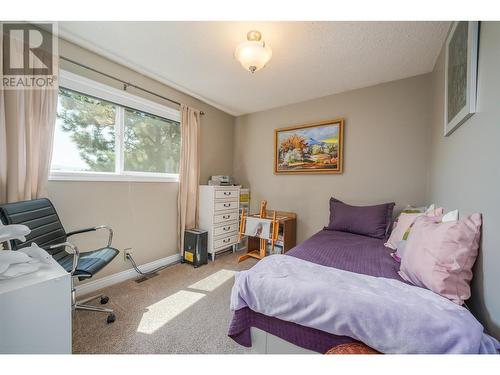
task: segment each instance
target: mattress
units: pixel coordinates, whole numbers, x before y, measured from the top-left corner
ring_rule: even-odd
[[[384,240],[343,232],[336,231],[322,230],[291,250],[287,252],[285,256],[292,256],[307,261],[330,267],[373,276],[395,279],[404,282],[398,274],[399,264],[390,256],[391,250],[384,246]],[[251,348],[250,327],[255,327],[281,338],[298,346],[318,352],[323,354],[336,345],[358,342],[351,337],[334,335],[326,332],[271,317],[255,312],[248,308],[244,308],[234,312],[233,318],[230,324],[228,335],[239,344]]]

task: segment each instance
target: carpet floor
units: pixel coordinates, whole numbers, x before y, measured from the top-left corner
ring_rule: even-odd
[[[237,259],[240,253],[219,256],[215,261],[196,269],[186,264],[177,264],[163,270],[156,276],[140,283],[130,280],[106,288],[101,291],[110,298],[108,305],[115,310],[116,320],[113,324],[106,324],[106,314],[82,311],[77,311],[73,318],[73,353],[100,354],[116,353],[199,354],[236,354],[249,353],[251,349],[240,346],[227,336],[227,331],[232,314],[229,309],[230,293],[234,280],[234,273],[249,268],[255,264],[256,260],[250,259],[238,264]]]

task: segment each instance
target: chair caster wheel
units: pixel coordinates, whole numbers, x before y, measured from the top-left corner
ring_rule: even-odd
[[[109,300],[109,297],[107,296],[103,296],[102,298],[101,296],[100,303],[103,304],[107,304]]]
[[[107,322],[108,324],[113,323],[116,319],[116,318],[115,314],[111,313],[110,313],[107,318]]]

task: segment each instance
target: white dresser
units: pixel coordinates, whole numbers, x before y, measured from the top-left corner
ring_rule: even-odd
[[[72,348],[72,324],[71,283],[70,274],[63,269],[56,261],[52,260],[52,264],[48,265],[45,264],[36,272],[8,280],[0,280],[0,354],[71,354]]]
[[[200,185],[199,194],[199,228],[208,231],[208,252],[214,262],[216,253],[227,249],[234,246],[238,242],[239,220],[239,203],[240,187],[236,186],[218,186]]]

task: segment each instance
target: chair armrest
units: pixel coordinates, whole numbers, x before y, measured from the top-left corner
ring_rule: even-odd
[[[110,247],[112,243],[113,236],[113,232],[112,228],[106,225],[101,225],[95,227],[87,228],[73,231],[66,234],[67,238],[68,237],[79,234],[96,231],[102,229],[107,229],[109,233],[108,242],[107,246]]]
[[[73,257],[73,261],[71,273],[72,276],[75,272],[78,264],[80,253],[78,249],[75,245],[70,242],[66,242],[62,243],[53,245],[50,246],[50,249],[54,249],[62,247],[64,247],[66,252],[74,255]],[[67,248],[71,248],[71,252],[67,252]]]
[[[67,233],[66,237],[67,236],[68,237],[79,234],[84,233],[90,232],[92,231],[96,231],[96,229],[95,227],[92,227],[88,228],[77,230]]]

